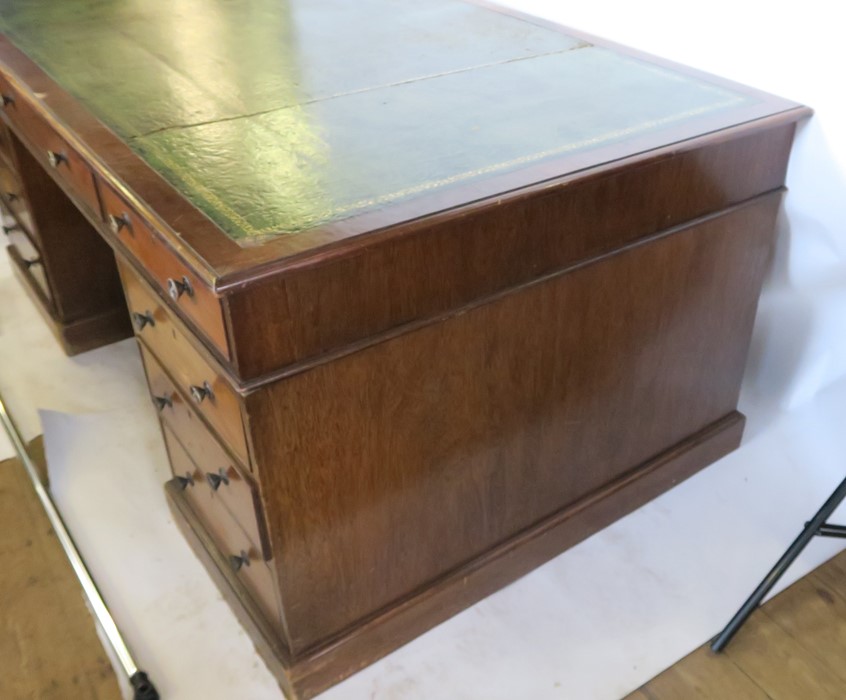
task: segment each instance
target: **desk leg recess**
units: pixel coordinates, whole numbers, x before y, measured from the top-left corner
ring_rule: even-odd
[[[10,242],[8,249],[15,270],[24,287],[68,355],[73,355],[130,337],[132,332],[112,250],[63,190],[36,160],[15,134],[10,132],[7,137],[12,151],[0,164],[0,175],[4,175],[19,188],[11,200],[2,200],[7,213]]]

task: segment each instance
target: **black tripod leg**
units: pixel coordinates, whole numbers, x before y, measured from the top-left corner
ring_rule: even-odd
[[[723,650],[747,619],[807,545],[813,537],[817,535],[821,527],[846,497],[846,479],[844,479],[812,519],[806,524],[804,529],[726,626],[713,641],[711,645],[711,650],[717,653]]]

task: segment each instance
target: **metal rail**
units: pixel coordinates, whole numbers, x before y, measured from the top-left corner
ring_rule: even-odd
[[[58,511],[52,499],[41,480],[17,428],[0,394],[0,420],[28,475],[35,491],[66,555],[82,587],[84,593],[96,617],[124,671],[133,690],[135,700],[159,700],[158,692],[148,678],[146,673],[138,668],[100,593]]]

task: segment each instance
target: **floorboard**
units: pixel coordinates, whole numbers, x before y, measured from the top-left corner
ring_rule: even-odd
[[[846,696],[846,665],[842,662],[846,651],[846,552],[843,552],[778,595],[753,614],[723,653],[715,656],[706,644],[629,695],[625,700],[767,700],[843,700]]]
[[[0,698],[44,700],[120,700],[120,693],[114,673],[96,633],[93,619],[88,611],[78,582],[44,513],[21,463],[14,458],[0,463],[0,568]],[[41,455],[39,443],[31,452]]]

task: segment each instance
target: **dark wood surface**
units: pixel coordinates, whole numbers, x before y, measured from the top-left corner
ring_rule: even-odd
[[[602,261],[538,283],[480,307],[283,380],[247,397],[255,467],[261,481],[283,597],[292,608],[287,621],[297,649],[312,645],[472,559],[503,540],[585,496],[735,409],[756,307],[756,295],[769,259],[780,194],[773,193],[697,224],[619,252]],[[344,591],[344,607],[326,606],[340,588]]]
[[[452,180],[437,148],[433,188],[396,199],[378,199],[364,210],[247,244],[192,195],[196,183],[231,183],[233,192],[217,202],[236,209],[253,197],[255,229],[279,214],[287,176],[300,177],[280,161],[279,151],[301,148],[302,124],[293,124],[273,150],[250,140],[264,108],[281,115],[279,65],[242,73],[244,103],[233,108],[224,72],[196,73],[245,41],[239,24],[230,44],[204,46],[181,69],[187,91],[219,79],[214,97],[185,111],[162,81],[178,48],[236,5],[158,35],[154,63],[137,56],[165,5],[150,2],[133,15],[117,4],[80,2],[76,14],[58,1],[39,0],[4,17],[20,47],[0,36],[0,92],[8,98],[2,114],[41,250],[51,293],[40,305],[52,322],[73,317],[74,304],[102,304],[99,318],[116,313],[117,253],[129,310],[155,321],[136,328],[152,397],[168,399],[158,407],[175,476],[191,475],[202,489],[170,482],[167,490],[175,515],[284,686],[297,697],[309,697],[520,576],[738,446],[744,420],[735,410],[760,288],[772,250],[775,222],[796,122],[810,112],[793,103],[540,22],[449,0],[435,5],[491,21],[494,53],[522,45],[504,26],[558,46],[528,53],[527,62],[570,52],[631,67],[623,89],[653,99],[646,112],[607,103],[605,85],[576,109],[537,112],[537,100],[560,100],[540,83],[508,116],[525,130],[559,115],[563,132],[580,123],[589,126],[571,152],[550,142],[550,155]],[[86,32],[121,54],[103,71],[103,95],[91,93],[91,74],[57,68],[53,59],[67,50],[36,39],[60,20],[71,36]],[[399,35],[380,38],[399,51],[397,65],[378,66],[389,73],[455,60],[472,75],[476,68],[463,52],[492,39],[476,34],[444,54],[412,54]],[[181,181],[139,143],[169,142],[181,163]],[[676,99],[687,89],[728,97],[678,115]],[[674,80],[680,95],[650,91],[634,78],[643,72]],[[467,120],[460,110],[417,134],[422,142]],[[238,486],[231,494],[212,492],[201,483],[222,469]],[[108,80],[116,67],[138,59],[140,68],[135,84]],[[230,138],[216,173],[207,162],[220,138]],[[385,164],[362,161],[359,176],[380,178]],[[381,0],[343,10],[360,22]],[[207,382],[214,395],[196,402],[190,390]],[[397,158],[396,184],[417,167]],[[251,564],[234,572],[230,561],[243,550]],[[408,137],[398,119],[384,142]],[[380,125],[388,110],[349,130]],[[68,156],[54,168],[48,151]],[[261,41],[279,40],[276,24]],[[341,156],[337,166],[329,178],[344,177]],[[253,65],[247,52],[233,66]]]

